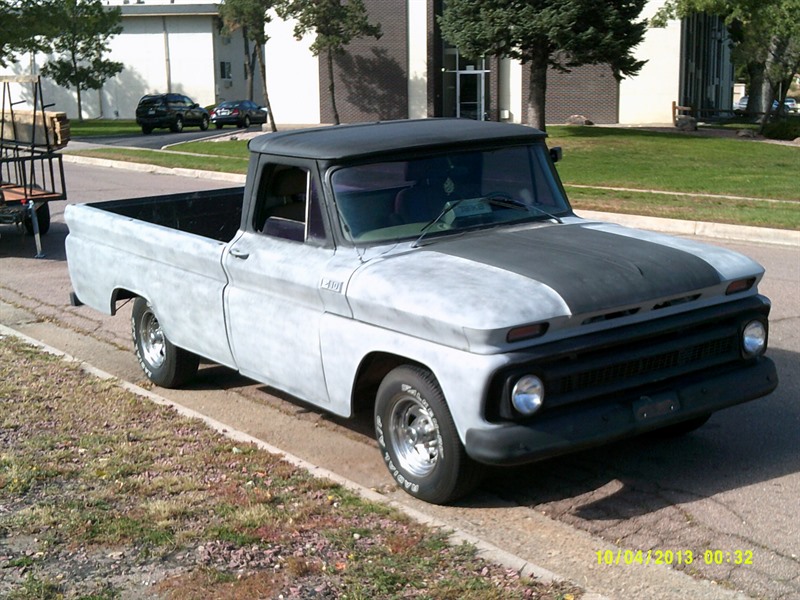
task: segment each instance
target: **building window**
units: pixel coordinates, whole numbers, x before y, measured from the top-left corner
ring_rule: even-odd
[[[221,61],[220,64],[220,79],[231,79],[232,77],[231,62]]]

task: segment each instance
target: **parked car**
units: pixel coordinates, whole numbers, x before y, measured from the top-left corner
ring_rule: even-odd
[[[798,104],[795,98],[787,97],[784,101],[784,112],[789,113],[798,113]],[[747,110],[748,96],[743,96],[734,106],[734,112],[738,114],[745,112]],[[776,111],[778,108],[778,101],[773,99],[772,107],[772,111]]]
[[[211,121],[217,129],[221,129],[225,125],[234,125],[246,128],[253,124],[262,124],[266,122],[268,114],[265,110],[254,102],[247,100],[238,100],[234,101],[226,101],[221,103],[211,111],[210,116]]]
[[[199,126],[201,130],[207,130],[210,122],[208,111],[185,95],[173,93],[168,94],[145,95],[141,98],[136,110],[136,122],[141,127],[143,134],[150,134],[155,128],[168,128],[174,132],[181,132],[186,125]]]

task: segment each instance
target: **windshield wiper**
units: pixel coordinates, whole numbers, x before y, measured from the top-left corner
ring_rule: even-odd
[[[463,198],[447,202],[442,210],[437,216],[422,227],[420,234],[411,247],[416,248],[432,227],[437,223],[447,214],[452,211],[463,202],[468,200],[485,202],[490,205],[523,210],[530,213],[535,211],[537,213],[552,219],[559,224],[563,224],[562,219],[555,215],[537,206],[528,204],[522,201],[503,196],[488,196],[479,198]]]
[[[500,206],[510,208],[515,208],[528,211],[528,212],[535,211],[540,214],[548,217],[554,220],[559,224],[563,224],[562,219],[555,215],[535,205],[528,204],[522,201],[502,196],[494,196],[490,197],[484,198],[490,205]]]
[[[412,248],[416,248],[432,226],[439,222],[446,214],[455,209],[458,205],[468,199],[466,198],[462,198],[454,201],[450,201],[446,202],[443,209],[437,216],[422,227],[420,235],[411,246]]]

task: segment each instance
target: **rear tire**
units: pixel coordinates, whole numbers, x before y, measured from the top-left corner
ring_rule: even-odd
[[[177,116],[176,119],[175,123],[170,127],[171,131],[175,133],[179,133],[182,132],[183,128],[183,120],[181,116]]]
[[[157,385],[167,388],[176,388],[193,378],[197,371],[199,363],[199,356],[173,345],[164,334],[157,317],[149,303],[146,299],[139,297],[134,302],[131,320],[135,354],[141,367],[150,381]]]
[[[431,503],[440,504],[451,502],[467,494],[480,483],[483,467],[468,457],[459,437],[442,392],[433,375],[427,370],[412,366],[401,366],[390,372],[381,383],[376,397],[375,414],[376,437],[387,468],[398,485],[412,496]]]
[[[153,129],[153,127],[151,126],[142,126],[142,132],[144,135],[148,135],[152,133]]]

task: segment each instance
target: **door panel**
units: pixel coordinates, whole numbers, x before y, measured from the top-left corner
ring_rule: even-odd
[[[230,248],[223,259],[229,280],[225,295],[228,318],[228,333],[236,363],[242,373],[316,404],[328,403],[321,358],[319,336],[320,324],[324,311],[319,286],[322,275],[333,254],[332,250],[257,233],[244,233]]]

